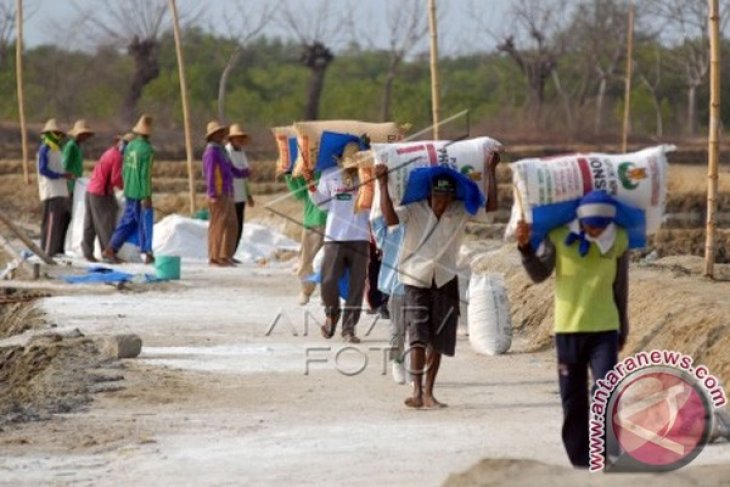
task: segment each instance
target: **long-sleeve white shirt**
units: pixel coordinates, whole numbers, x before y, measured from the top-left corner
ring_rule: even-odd
[[[245,152],[242,150],[235,150],[231,143],[227,143],[226,148],[233,166],[239,169],[249,169],[250,167]],[[241,202],[246,202],[248,195],[246,189],[246,178],[233,177],[234,202],[238,203]]]
[[[310,198],[319,208],[328,212],[325,233],[325,241],[341,242],[350,241],[370,241],[369,216],[369,209],[355,213],[355,204],[357,197],[358,181],[355,177],[352,187],[347,187],[343,182],[340,169],[336,167],[324,171],[321,176],[316,191],[309,191]]]

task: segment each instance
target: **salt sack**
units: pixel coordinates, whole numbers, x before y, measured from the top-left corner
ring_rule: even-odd
[[[292,125],[285,127],[275,127],[271,129],[276,142],[278,153],[278,158],[276,164],[276,175],[291,173],[293,164],[297,157],[296,131]]]
[[[468,318],[469,341],[472,348],[476,353],[484,355],[498,355],[507,352],[511,346],[512,332],[510,304],[504,280],[500,274],[490,273],[473,273],[469,283],[468,294],[469,303],[467,308]]]
[[[314,171],[319,154],[320,140],[324,131],[336,132],[342,134],[349,134],[357,136],[367,135],[372,143],[390,143],[402,139],[402,134],[398,126],[394,122],[378,123],[371,123],[349,120],[337,120],[333,121],[301,122],[293,124],[296,131],[299,151],[294,166],[293,172],[295,176],[301,175],[304,170]]]
[[[386,165],[389,169],[389,175],[388,186],[390,195],[395,204],[399,204],[404,197],[409,175],[416,168],[440,165],[446,166],[468,176],[478,185],[482,193],[486,195],[487,171],[487,165],[494,154],[500,150],[501,143],[489,137],[481,137],[457,142],[445,141],[428,141],[388,144],[372,144],[372,148],[376,165]]]
[[[675,150],[675,146],[663,145],[632,153],[613,155],[597,153],[564,155],[556,157],[524,159],[511,164],[515,196],[511,217],[506,230],[506,237],[512,237],[524,209],[524,219],[532,224],[532,209],[541,206],[576,200],[593,190],[604,190],[624,204],[645,210],[647,234],[655,233],[661,225],[665,209],[668,168],[666,153]]]

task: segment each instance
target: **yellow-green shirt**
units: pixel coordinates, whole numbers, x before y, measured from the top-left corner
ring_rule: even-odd
[[[617,227],[615,242],[613,246],[606,254],[602,255],[596,243],[591,242],[588,254],[584,257],[579,254],[577,243],[567,247],[565,241],[570,231],[566,225],[550,232],[548,237],[555,247],[555,333],[595,332],[619,330],[620,324],[619,312],[614,297],[614,283],[617,273],[617,262],[628,249],[628,237],[624,229]]]

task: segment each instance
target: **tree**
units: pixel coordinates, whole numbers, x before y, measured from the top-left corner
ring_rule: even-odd
[[[8,55],[8,51],[11,44],[14,39],[15,33],[15,20],[16,14],[13,0],[0,0],[0,66],[3,66]]]
[[[688,135],[695,135],[697,127],[697,91],[705,82],[709,69],[709,41],[707,25],[708,17],[708,4],[706,0],[647,0],[648,9],[655,17],[663,20],[666,24],[665,30],[668,36],[679,34],[680,42],[671,50],[669,58],[675,70],[681,74],[686,88],[687,117],[685,128]],[[721,4],[721,11],[727,12],[730,7],[730,1],[724,0]],[[723,31],[728,19],[728,15],[722,16],[721,32]]]
[[[249,15],[253,10],[249,1],[239,0],[234,2],[233,17],[226,16],[230,37],[236,41],[236,46],[229,55],[220,77],[218,91],[218,117],[223,123],[226,119],[225,114],[225,100],[228,81],[231,73],[242,57],[250,41],[256,37],[272,20],[274,10],[271,4],[267,4],[256,16]],[[225,5],[226,15],[230,10],[229,6]]]
[[[563,30],[563,23],[569,0],[517,0],[508,13],[512,19],[513,26],[510,32],[516,32],[517,36],[512,33],[504,35],[502,42],[497,45],[497,50],[509,56],[515,62],[526,79],[530,90],[530,99],[529,108],[534,109],[533,125],[539,128],[542,124],[542,115],[545,98],[546,85],[557,65],[558,61],[564,54],[566,50],[563,37],[555,35]],[[525,47],[519,47],[521,43]]]
[[[383,88],[383,94],[381,108],[381,121],[389,121],[391,117],[391,111],[393,86],[404,60],[415,48],[428,32],[428,21],[423,0],[400,0],[391,2],[387,14],[389,39],[388,52],[389,58],[385,81]]]
[[[650,51],[637,53],[638,60],[635,63],[635,70],[642,84],[645,86],[652,98],[652,102],[655,112],[655,135],[660,138],[663,137],[664,129],[664,123],[662,111],[662,96],[660,89],[663,79],[663,61],[661,47],[655,44]]]
[[[335,58],[334,53],[325,42],[334,43],[336,36],[341,35],[347,25],[346,19],[335,15],[335,12],[347,12],[351,8],[347,5],[339,5],[336,10],[329,0],[324,0],[317,4],[307,3],[306,8],[299,2],[299,10],[295,12],[290,3],[285,3],[281,10],[281,21],[296,37],[300,45],[299,63],[306,67],[311,73],[304,116],[306,120],[318,120],[320,100],[324,86],[325,76],[328,68]]]
[[[144,87],[160,75],[159,55],[159,38],[169,14],[167,0],[104,0],[102,7],[95,11],[104,13],[92,19],[86,13],[86,20],[92,20],[89,25],[109,43],[125,45],[128,53],[134,63],[134,72],[123,102],[122,110],[126,123],[133,123],[137,115],[137,104],[141,97]],[[83,12],[77,5],[77,10]]]

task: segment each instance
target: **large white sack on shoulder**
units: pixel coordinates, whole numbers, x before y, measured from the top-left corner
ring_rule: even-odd
[[[469,301],[468,306],[469,339],[472,349],[477,353],[487,355],[498,355],[507,352],[511,345],[512,332],[510,304],[504,280],[501,275],[492,273],[474,273],[470,279],[468,294]]]
[[[655,233],[662,224],[665,209],[668,168],[666,153],[675,150],[675,146],[663,145],[632,153],[615,155],[596,153],[576,154],[540,159],[535,158],[521,160],[511,164],[515,197],[510,220],[504,236],[511,238],[524,209],[524,216],[527,223],[532,223],[532,209],[541,206],[579,199],[592,190],[604,190],[623,203],[645,210],[647,223],[647,234]]]
[[[383,164],[389,167],[389,190],[392,200],[396,205],[400,203],[404,196],[410,173],[416,168],[440,165],[447,166],[468,176],[479,186],[485,196],[496,197],[496,195],[487,195],[487,165],[494,153],[501,149],[501,143],[489,137],[479,137],[472,139],[454,142],[450,141],[425,141],[389,144],[372,144],[376,164]],[[485,218],[485,213],[481,211],[476,216],[480,218]]]

